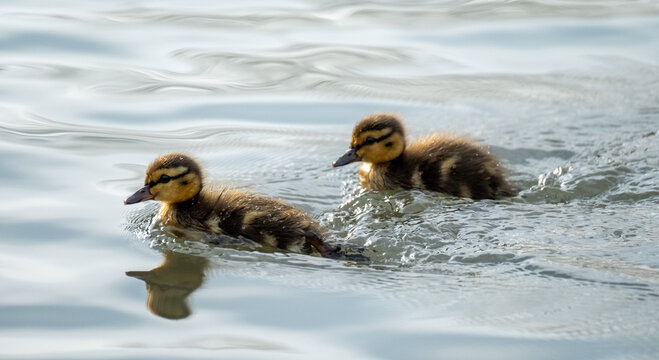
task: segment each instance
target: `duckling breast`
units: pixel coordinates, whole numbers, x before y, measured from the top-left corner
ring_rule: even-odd
[[[359,177],[360,185],[368,189],[377,190],[383,190],[403,187],[398,180],[399,176],[397,171],[392,171],[393,168],[390,163],[382,163],[376,164],[364,162],[360,168]]]

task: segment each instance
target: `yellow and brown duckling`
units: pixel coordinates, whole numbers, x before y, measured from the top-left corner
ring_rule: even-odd
[[[410,144],[406,143],[404,126],[397,116],[385,113],[377,113],[364,118],[354,128],[349,150],[333,163],[333,167],[343,166],[356,161],[363,161],[359,174],[360,185],[374,190],[395,189],[399,188],[408,189],[416,188],[437,191],[457,196],[479,199],[492,199],[507,196],[515,196],[516,192],[505,178],[505,170],[501,167],[497,158],[482,147],[474,144],[469,139],[442,134],[434,134]]]
[[[125,205],[150,200],[156,200],[161,202],[160,216],[165,225],[212,234],[246,238],[273,250],[277,249],[332,258],[365,261],[365,257],[361,255],[349,255],[339,246],[327,244],[323,238],[323,230],[319,224],[301,210],[280,201],[232,189],[223,189],[216,191],[204,188],[202,170],[198,163],[187,155],[180,153],[173,153],[158,157],[148,166],[144,186],[124,201]]]

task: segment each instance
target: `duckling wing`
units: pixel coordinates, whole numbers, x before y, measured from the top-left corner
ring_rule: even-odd
[[[440,134],[423,139],[411,145],[406,152],[407,162],[414,165],[411,178],[421,185],[416,187],[443,192],[454,195],[476,199],[494,198],[501,193],[510,193],[512,189],[505,179],[503,166],[501,167],[497,158],[483,147],[475,144],[467,138],[449,136]]]
[[[218,225],[225,234],[233,236],[241,236],[257,242],[265,246],[296,252],[310,253],[314,250],[306,240],[306,233],[312,233],[317,234],[318,238],[322,239],[322,232],[320,226],[306,214],[300,210],[277,200],[258,196],[247,193],[236,193],[228,194],[224,193],[224,200],[217,202],[218,213],[222,216],[218,216]]]

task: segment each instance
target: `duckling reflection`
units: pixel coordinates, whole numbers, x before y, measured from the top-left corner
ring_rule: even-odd
[[[208,260],[202,257],[174,252],[165,252],[163,263],[149,271],[128,271],[125,275],[145,281],[148,294],[147,303],[147,308],[153,313],[164,318],[177,320],[188,317],[191,313],[187,300],[189,295],[202,285],[204,278],[204,272],[208,266]]]

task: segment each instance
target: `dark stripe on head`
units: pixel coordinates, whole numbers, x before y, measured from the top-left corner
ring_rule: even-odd
[[[356,138],[362,133],[367,131],[382,130],[387,128],[391,128],[393,132],[398,132],[405,138],[405,131],[400,119],[395,115],[384,113],[377,113],[368,116],[361,120],[355,127],[353,131],[353,137]]]
[[[359,145],[352,147],[356,150],[360,149],[364,146],[371,145],[384,140],[390,137],[390,136],[395,133],[393,132],[390,133],[382,136],[378,138],[370,138],[372,137],[367,138],[365,142]]]
[[[201,168],[197,162],[191,157],[182,153],[171,153],[169,154],[163,155],[155,159],[149,166],[146,173],[147,177],[145,183],[146,185],[148,183],[150,175],[159,170],[181,167],[187,168],[186,173],[192,173],[196,175],[200,178],[202,178],[202,173]],[[184,177],[185,173],[180,175]],[[159,178],[156,182],[160,182]],[[162,180],[166,182],[170,180]]]
[[[161,175],[160,178],[156,181],[152,181],[148,184],[151,188],[152,187],[158,184],[164,184],[169,182],[169,181],[178,179],[184,176],[185,176],[191,172],[189,168],[186,171],[178,175],[171,177],[165,174]]]

